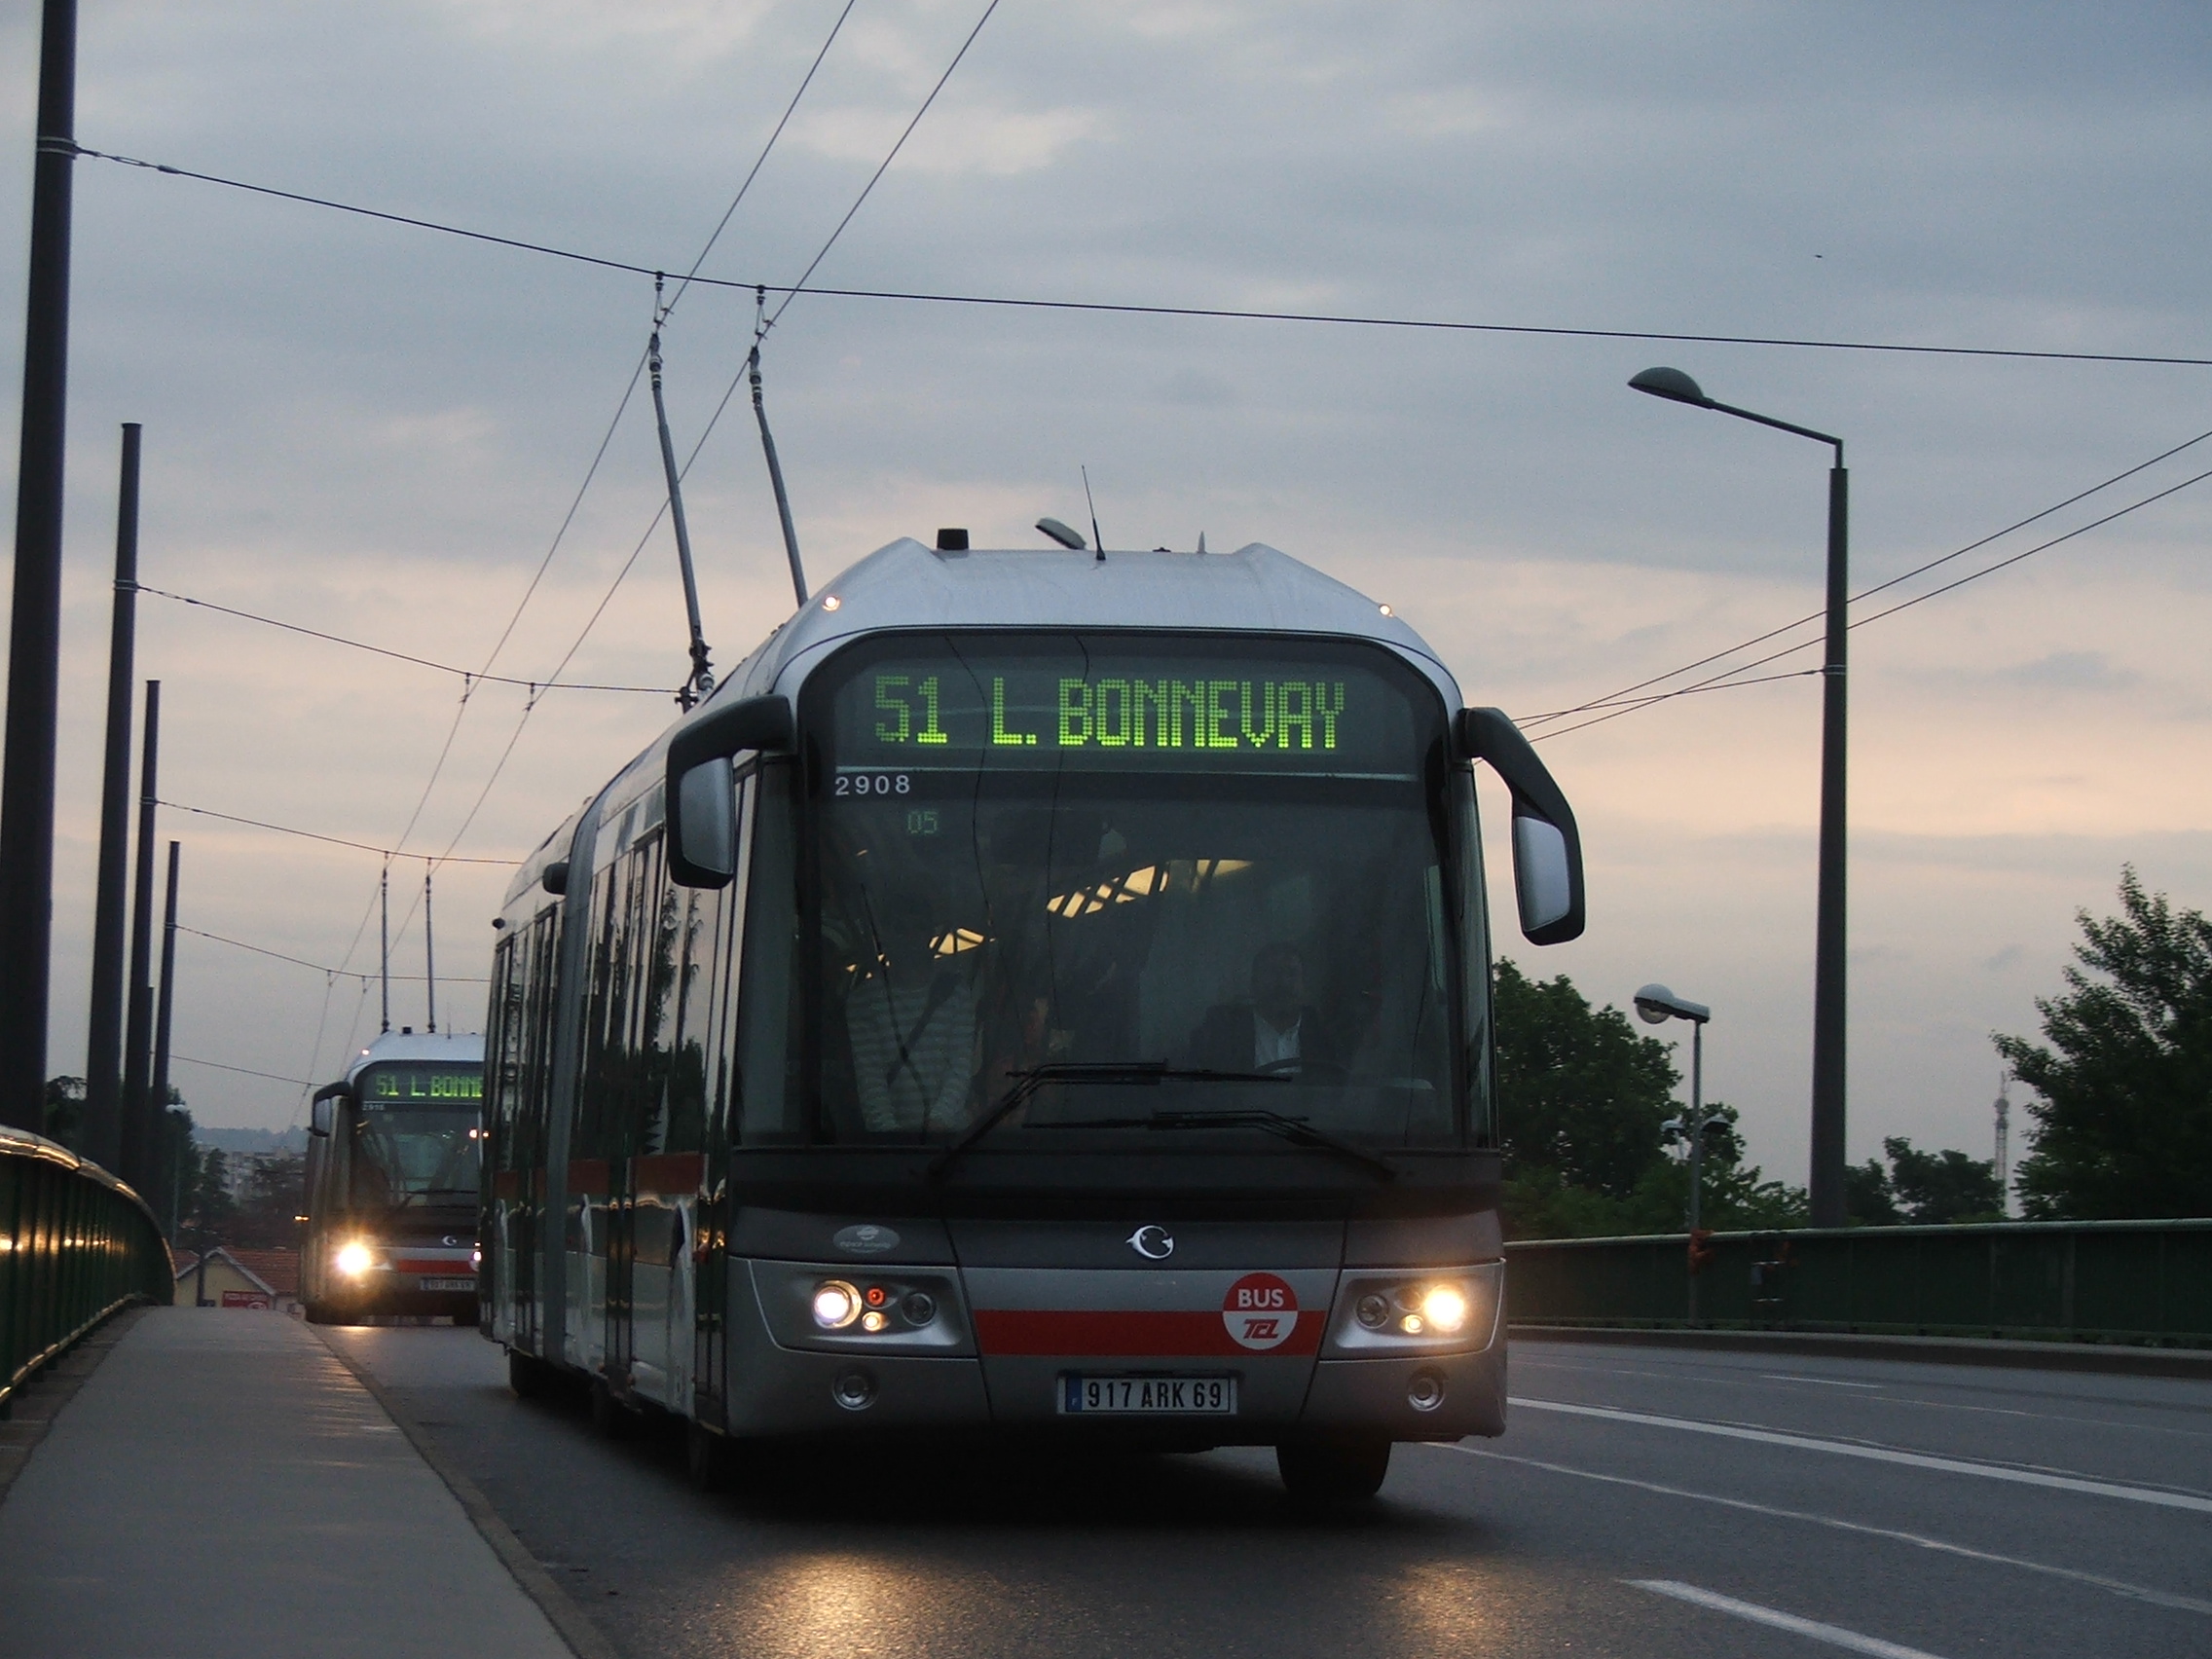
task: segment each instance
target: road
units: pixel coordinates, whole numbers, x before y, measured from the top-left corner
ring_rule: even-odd
[[[506,1391],[500,1351],[469,1331],[382,1327],[331,1333],[426,1429],[622,1653],[775,1659],[1190,1656],[1690,1655],[2086,1656],[2212,1654],[2212,1382],[1531,1342],[1514,1347],[1512,1425],[1503,1440],[1399,1449],[1381,1498],[1347,1515],[1310,1517],[1287,1503],[1264,1451],[1110,1460],[926,1448],[814,1458],[755,1491],[710,1498],[687,1487],[678,1435],[598,1439],[578,1404],[518,1401]]]

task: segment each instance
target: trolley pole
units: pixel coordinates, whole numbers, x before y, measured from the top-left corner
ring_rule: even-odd
[[[0,760],[0,959],[10,964],[11,989],[0,1001],[0,1123],[37,1132],[43,1127],[50,995],[59,619],[62,556],[76,19],[75,0],[44,0],[26,307],[4,760]]]
[[[388,893],[389,863],[387,858],[380,877],[380,941],[381,1033],[388,1033],[390,1029],[389,1009],[389,948]]]
[[[160,984],[154,1035],[149,1118],[153,1155],[147,1160],[149,1179],[159,1181],[166,1163],[177,1158],[168,1129],[170,1041],[174,986],[180,843],[171,839],[167,844],[166,879]]]
[[[436,1035],[434,951],[434,932],[432,918],[432,875],[430,866],[426,862],[425,866],[424,901],[427,1034]]]
[[[156,821],[161,682],[149,680],[145,683],[140,792],[129,983],[129,995],[125,1050],[118,1175],[135,1188],[147,1181],[154,1168],[157,1118],[150,1109],[149,1073],[153,997],[151,971],[154,888],[154,845]]]
[[[84,1151],[94,1162],[116,1169],[121,1153],[121,1072],[129,832],[129,765],[130,750],[141,428],[135,422],[124,424],[120,481],[90,1014],[88,1025]]]

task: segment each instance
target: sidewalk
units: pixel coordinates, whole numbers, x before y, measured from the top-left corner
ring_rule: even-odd
[[[382,1408],[310,1330],[274,1313],[158,1308],[141,1318],[65,1406],[0,1504],[0,1659],[321,1659],[322,1655],[463,1656],[467,1659],[572,1659],[571,1651]]]

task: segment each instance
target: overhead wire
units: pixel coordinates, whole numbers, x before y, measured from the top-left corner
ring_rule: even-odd
[[[990,0],[977,21],[966,36],[944,71],[938,79],[886,155],[807,266],[798,283],[776,290],[787,296],[783,305],[788,306],[837,241],[935,101],[1001,1]],[[631,552],[549,678],[557,680],[594,630],[647,545],[669,508],[669,500],[665,496]],[[527,701],[508,741],[478,797],[448,846],[456,845],[479,813],[511,756],[537,704],[537,698],[534,696]],[[678,472],[679,482],[686,477],[746,376],[746,369],[742,366],[722,395]],[[784,308],[780,307],[763,327],[756,330],[756,339],[774,323]],[[694,277],[686,279],[706,282],[713,279]],[[788,121],[791,110],[787,107],[784,120]],[[781,132],[784,125],[780,122],[776,131]],[[797,99],[795,94],[791,107],[795,107]],[[719,286],[727,286],[726,282],[715,282]],[[843,25],[842,13],[837,26]]]
[[[491,666],[505,647],[558,550],[563,543],[601,466],[647,365],[649,350],[641,350],[615,411],[549,545],[516,608],[486,659],[479,681],[488,677]],[[663,320],[691,283],[749,192],[853,10],[856,0],[846,0],[801,81],[758,153],[735,194],[680,282],[676,292],[662,312]],[[532,686],[524,710],[478,795],[436,863],[453,862],[453,850],[474,822],[511,756],[536,705],[540,689]],[[464,682],[457,709],[429,778],[397,843],[403,847],[419,821],[449,758],[474,688]],[[367,922],[375,912],[378,897],[372,893],[342,960],[350,961],[365,933]],[[540,252],[552,251],[538,245],[520,243],[497,237],[476,238]],[[582,642],[580,636],[548,681],[556,681]],[[412,895],[399,922],[402,932],[411,920],[418,901]],[[430,222],[371,212],[368,216],[389,218],[399,222],[431,228]],[[593,614],[593,624],[606,606],[605,598]],[[634,565],[638,552],[633,552],[630,563]],[[287,196],[292,193],[270,192]]]
[[[382,976],[331,967],[229,937],[178,924],[177,932],[206,940],[273,959],[328,976],[352,979],[376,979]],[[487,977],[450,975],[440,975],[437,983],[490,983]],[[427,976],[395,974],[388,977],[395,981],[424,982]]]
[[[1378,314],[1062,299],[936,291],[807,285],[803,291],[819,297],[903,303],[1202,319],[1266,321],[1353,327],[1579,339],[1723,345],[1780,349],[2155,366],[2212,367],[2212,357],[2164,353],[2108,352],[1607,327],[1528,324]],[[167,165],[71,145],[71,154],[498,245],[630,275],[651,276],[666,267],[609,258]],[[692,276],[690,285],[794,296],[800,289],[795,285]]]
[[[2211,478],[2212,469],[2208,469],[1984,568],[1869,615],[1849,621],[1848,627],[1854,631],[1977,581]],[[1797,643],[1687,686],[1622,701],[1623,705],[1569,725],[1531,735],[1530,742],[1540,742],[1581,730],[1682,695],[1801,676],[1793,675],[1770,676],[1758,681],[1740,681],[1736,677],[1824,644],[1817,638]],[[1606,707],[1602,702],[1584,706],[1586,710]],[[1825,670],[1812,670],[1807,672],[1817,676]]]
[[[166,799],[155,802],[160,807],[267,831],[326,843],[376,855],[386,860],[406,859],[421,861],[428,865],[443,863],[514,867],[521,860],[413,853],[284,825],[190,805]]]
[[[1853,605],[1917,577],[2065,509],[2212,438],[2209,429],[2124,469],[2066,498],[1954,550],[1854,594],[1848,602]],[[1677,668],[1609,692],[1600,698],[1566,709],[1527,717],[1519,722],[1525,728],[1604,707],[1636,692],[1718,661],[1824,618],[1825,611],[1818,610]]]

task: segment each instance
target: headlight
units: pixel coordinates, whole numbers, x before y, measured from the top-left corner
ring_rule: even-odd
[[[1420,1299],[1420,1312],[1430,1330],[1442,1335],[1456,1335],[1466,1324],[1470,1310],[1468,1299],[1458,1287],[1451,1284],[1438,1284],[1427,1289]]]
[[[363,1275],[375,1266],[375,1253],[365,1244],[356,1241],[344,1244],[336,1253],[334,1264],[338,1271],[350,1276],[356,1277]]]
[[[1395,1351],[1455,1350],[1471,1342],[1480,1348],[1492,1340],[1502,1291],[1502,1264],[1483,1264],[1440,1272],[1356,1275],[1346,1287],[1329,1341],[1330,1351],[1367,1356]]]
[[[839,1280],[830,1280],[817,1285],[812,1301],[812,1312],[816,1324],[825,1330],[839,1330],[851,1325],[862,1313],[862,1297],[852,1284]]]

